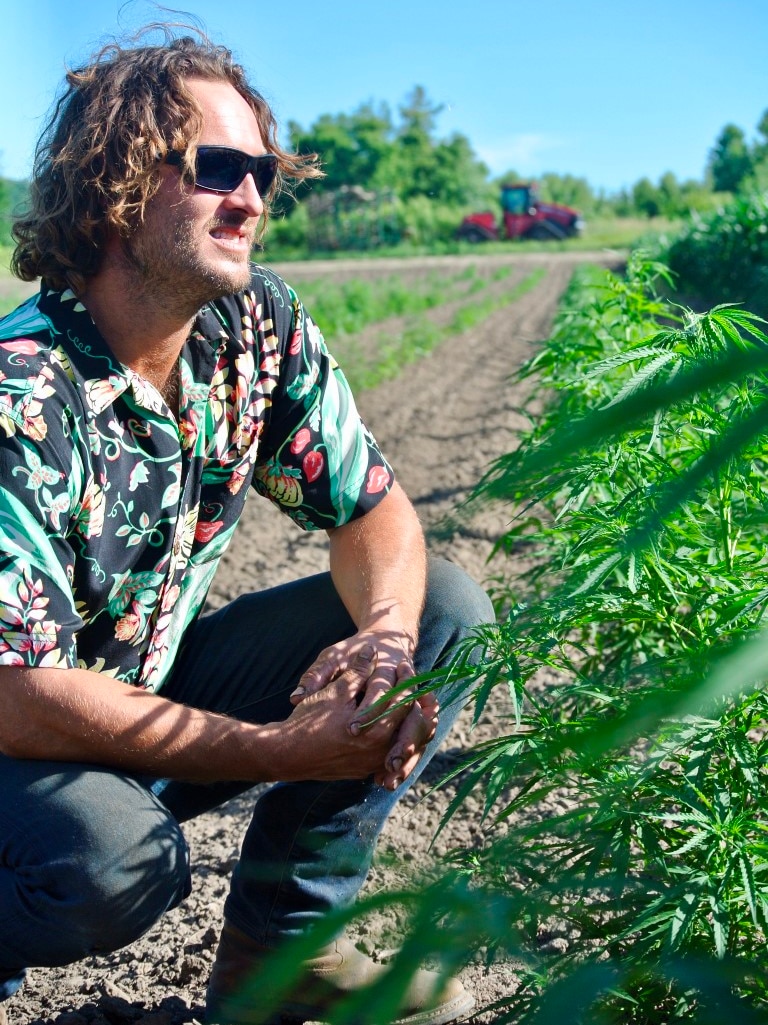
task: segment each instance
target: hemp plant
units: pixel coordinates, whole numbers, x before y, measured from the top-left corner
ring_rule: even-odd
[[[661,299],[654,288],[669,272],[637,255],[625,275],[576,280],[550,340],[520,373],[536,380],[528,408],[532,426],[517,449],[492,464],[472,500],[509,503],[516,518],[496,546],[494,590],[501,621],[482,632],[483,657],[477,669],[459,659],[454,671],[473,679],[477,714],[494,704],[493,691],[503,686],[509,694],[507,733],[476,749],[456,773],[452,815],[475,786],[484,789],[489,838],[481,849],[454,851],[452,861],[476,886],[515,902],[517,916],[513,947],[504,935],[487,941],[521,959],[520,986],[496,1011],[500,1020],[551,1021],[627,1022],[766,1020],[768,994],[762,963],[768,924],[767,712],[768,642],[763,630],[768,602],[764,525],[768,508],[765,444],[768,433],[768,340],[761,319],[732,305],[696,314]],[[540,954],[540,941],[556,929],[558,953]]]

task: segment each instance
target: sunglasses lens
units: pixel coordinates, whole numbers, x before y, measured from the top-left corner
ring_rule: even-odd
[[[257,189],[262,196],[268,192],[275,179],[277,168],[277,158],[271,154],[255,157],[251,157],[239,151],[225,148],[209,147],[199,147],[197,152],[196,171],[196,184],[202,188],[224,193],[232,192],[237,188],[249,172],[253,173]]]
[[[197,152],[196,169],[196,184],[203,188],[221,192],[230,192],[237,188],[247,172],[247,156],[235,150],[199,147]]]
[[[258,192],[263,197],[268,193],[275,180],[277,169],[277,157],[271,154],[258,157],[255,161],[254,177]]]

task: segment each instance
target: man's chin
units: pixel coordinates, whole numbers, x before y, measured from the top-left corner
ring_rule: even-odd
[[[211,286],[212,294],[208,297],[209,301],[244,290],[250,286],[251,278],[250,259],[246,259],[242,263],[234,264],[227,270],[215,274],[211,274],[207,279]]]

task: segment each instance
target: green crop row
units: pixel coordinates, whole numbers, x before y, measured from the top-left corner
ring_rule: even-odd
[[[463,292],[449,282],[421,294],[424,304],[419,306],[419,292],[415,292],[414,312],[404,318],[402,325],[383,334],[377,343],[363,342],[353,333],[329,334],[334,355],[342,367],[354,391],[370,388],[397,377],[405,367],[426,356],[445,339],[474,327],[499,309],[508,305],[536,286],[546,273],[545,268],[537,268],[513,287],[500,293],[485,291],[491,280],[499,280],[510,273],[510,269],[503,267],[504,275],[497,272],[489,279],[461,276],[472,283],[472,290]],[[461,296],[462,300],[447,323],[438,323],[429,317],[428,310]],[[392,287],[394,293],[406,287],[398,278]],[[320,321],[326,331],[325,321]]]
[[[370,325],[394,317],[417,314],[458,298],[471,289],[474,294],[491,284],[510,276],[514,269],[511,265],[498,268],[489,276],[481,277],[477,265],[473,264],[453,274],[435,272],[422,276],[389,275],[368,280],[360,276],[340,283],[331,282],[328,275],[303,283],[299,290],[302,300],[329,340],[345,334],[353,334]]]

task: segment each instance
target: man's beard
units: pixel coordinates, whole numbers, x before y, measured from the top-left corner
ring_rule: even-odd
[[[126,259],[133,271],[137,296],[156,301],[167,313],[175,309],[184,316],[193,316],[205,303],[242,290],[250,284],[250,268],[248,260],[237,264],[234,260],[227,266],[207,263],[201,253],[200,239],[208,236],[209,232],[218,226],[236,227],[245,230],[243,219],[233,219],[228,222],[218,219],[198,228],[192,220],[174,220],[172,237],[166,237],[160,228],[167,228],[171,225],[145,225],[133,236],[124,241],[123,248]]]

